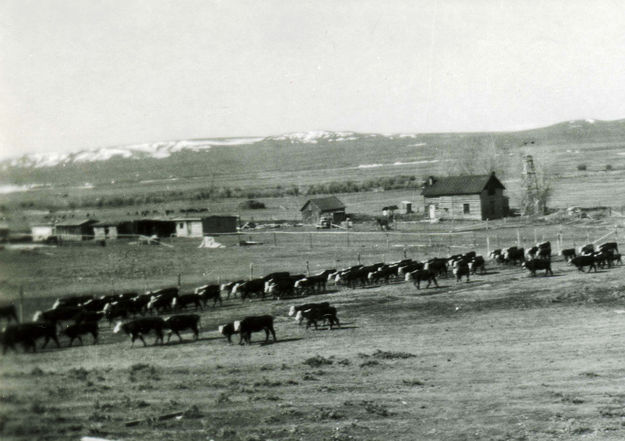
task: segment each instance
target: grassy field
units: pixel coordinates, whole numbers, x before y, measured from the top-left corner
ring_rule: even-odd
[[[36,354],[10,353],[0,358],[0,434],[2,439],[76,439],[87,434],[111,439],[216,440],[469,440],[624,439],[625,393],[622,349],[625,288],[624,266],[583,274],[556,258],[553,277],[530,277],[518,267],[489,266],[486,274],[472,277],[470,284],[441,278],[440,288],[417,291],[411,284],[397,283],[352,290],[330,286],[328,293],[309,298],[273,301],[226,299],[223,306],[202,311],[202,334],[196,343],[186,334],[183,343],[131,348],[129,338],[117,335],[104,323],[99,345],[91,345],[90,335],[82,347],[47,348]],[[485,252],[487,236],[492,248],[515,244],[518,233],[524,245],[543,239],[553,240],[562,231],[565,247],[596,239],[613,230],[616,219],[564,225],[493,223],[490,229],[447,234],[453,225],[404,224],[394,234],[372,233],[373,226],[358,225],[355,232],[317,234],[303,230],[252,235],[261,245],[238,248],[236,236],[218,238],[227,248],[209,250],[197,248],[198,240],[173,239],[168,247],[140,246],[121,241],[103,248],[90,245],[32,250],[4,250],[0,256],[2,298],[15,301],[19,285],[25,287],[24,315],[49,306],[58,295],[83,293],[100,294],[173,285],[181,272],[183,292],[205,282],[249,277],[251,263],[255,276],[281,269],[304,273],[307,260],[312,271],[357,263],[397,260],[403,256],[422,258],[474,249]],[[247,315],[273,313],[279,342],[263,345],[261,335],[254,334],[252,346],[229,345],[216,331],[217,325]],[[305,330],[286,316],[289,305],[308,301],[328,301],[338,308],[341,329]],[[182,411],[180,416],[159,421],[156,417]]]

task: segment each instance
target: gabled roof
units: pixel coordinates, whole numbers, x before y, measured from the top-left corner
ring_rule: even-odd
[[[474,194],[478,194],[482,192],[492,179],[497,188],[506,189],[493,173],[489,175],[477,175],[455,176],[435,178],[433,184],[425,187],[421,194],[425,197],[431,197]]]
[[[319,208],[320,212],[327,211],[340,210],[344,210],[345,206],[339,199],[334,196],[329,196],[329,197],[313,199],[308,200],[300,210],[301,212],[309,205],[307,204],[312,204]]]
[[[78,220],[67,220],[63,222],[57,223],[56,226],[79,226],[98,223],[98,221],[94,219],[80,219]]]

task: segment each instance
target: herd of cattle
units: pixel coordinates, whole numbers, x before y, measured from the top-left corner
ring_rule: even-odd
[[[123,332],[131,337],[132,345],[137,338],[145,345],[144,335],[154,332],[156,336],[155,343],[163,342],[164,332],[168,331],[167,343],[175,333],[182,342],[180,332],[190,330],[195,339],[199,338],[200,316],[182,311],[190,307],[202,311],[210,301],[214,307],[222,303],[222,293],[227,298],[238,297],[243,301],[255,297],[263,299],[267,296],[277,299],[298,295],[324,293],[328,283],[355,288],[361,286],[405,280],[419,289],[424,282],[427,288],[433,284],[438,287],[437,277],[446,277],[450,271],[459,283],[464,277],[468,283],[471,274],[486,273],[486,260],[474,251],[467,253],[421,261],[409,259],[387,264],[359,265],[340,270],[328,269],[315,275],[292,275],[288,272],[275,272],[261,278],[235,281],[219,285],[214,284],[198,287],[191,293],[182,294],[176,286],[142,294],[129,293],[101,296],[69,296],[58,299],[49,310],[36,312],[31,323],[18,323],[15,305],[0,306],[0,319],[5,318],[9,323],[0,335],[4,352],[20,343],[26,352],[29,348],[36,352],[36,341],[43,339],[43,348],[52,340],[59,347],[58,330],[69,339],[69,347],[76,339],[82,344],[82,336],[91,335],[95,344],[98,340],[100,320],[105,320],[112,326],[114,320],[118,320],[112,333]],[[488,257],[494,262],[504,265],[521,265],[534,277],[537,270],[545,270],[545,275],[553,274],[551,267],[552,250],[550,242],[543,242],[527,250],[517,247],[493,250]],[[566,261],[581,271],[587,266],[589,271],[622,262],[616,242],[607,242],[596,248],[588,244],[578,249],[565,249],[560,253]],[[273,316],[267,315],[247,317],[219,326],[219,331],[231,343],[231,336],[239,333],[239,344],[250,343],[252,332],[266,332],[266,343],[271,335],[276,342]],[[291,306],[289,313],[300,325],[306,319],[306,328],[317,327],[319,322],[326,323],[331,327],[340,325],[336,308],[325,302]],[[158,314],[174,314],[164,319]]]

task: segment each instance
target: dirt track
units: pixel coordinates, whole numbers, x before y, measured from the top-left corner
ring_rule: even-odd
[[[337,306],[343,329],[304,330],[285,317],[290,301],[254,301],[241,305],[238,300],[227,300],[224,307],[202,312],[203,332],[199,342],[172,343],[163,347],[131,348],[129,340],[103,330],[101,344],[76,348],[49,349],[38,354],[9,354],[1,360],[0,426],[5,439],[70,439],[89,434],[116,439],[242,439],[367,440],[378,439],[565,439],[578,438],[623,439],[625,428],[625,387],[622,383],[625,328],[624,299],[623,266],[585,275],[559,262],[554,265],[555,277],[529,277],[518,268],[490,268],[488,275],[474,277],[469,284],[442,279],[440,289],[417,290],[407,283],[353,290],[344,289],[314,298]],[[275,313],[278,344],[259,345],[260,334],[251,347],[230,346],[214,330],[217,324],[246,314]],[[124,423],[184,410],[181,419],[142,422],[128,428]]]

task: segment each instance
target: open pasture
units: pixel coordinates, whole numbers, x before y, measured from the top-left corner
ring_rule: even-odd
[[[171,344],[132,348],[128,337],[114,334],[103,323],[100,344],[93,346],[89,335],[82,347],[67,348],[67,338],[61,338],[62,348],[49,347],[37,354],[9,353],[0,359],[0,431],[3,439],[70,439],[89,434],[114,439],[316,440],[513,439],[622,439],[625,434],[624,415],[623,359],[625,266],[584,274],[555,258],[553,277],[531,277],[519,267],[488,265],[486,273],[457,284],[452,278],[439,280],[440,288],[416,290],[409,282],[353,289],[329,287],[328,293],[300,299],[254,301],[225,300],[223,306],[199,312],[202,318],[201,338],[195,343],[187,333],[181,345],[174,335]],[[31,252],[3,251],[2,272],[12,276],[2,286],[5,299],[10,285],[25,285],[25,314],[50,306],[56,296],[71,294],[100,294],[174,285],[180,271],[183,292],[207,281],[248,276],[252,262],[255,276],[281,269],[304,273],[306,259],[312,272],[328,267],[353,265],[359,256],[364,263],[402,258],[405,247],[408,257],[422,259],[454,250],[484,252],[486,235],[504,245],[515,245],[517,228],[501,225],[495,230],[446,235],[389,234],[352,232],[347,243],[347,233],[277,234],[273,244],[273,231],[251,236],[264,245],[237,247],[235,237],[217,238],[228,247],[221,249],[197,249],[197,240],[172,240],[173,248],[130,245],[122,241],[106,247],[84,246],[53,248]],[[216,331],[218,325],[247,315],[274,314],[278,342],[263,345],[264,333],[254,334],[252,346],[229,345]],[[337,307],[341,329],[304,330],[286,316],[290,304],[326,301]],[[552,239],[559,230],[579,245],[585,242],[587,227],[546,225],[518,228],[524,245],[541,238]],[[591,240],[611,231],[607,223],[592,229]],[[428,226],[428,233],[441,233],[450,226]],[[158,420],[158,416],[176,414],[174,418]],[[150,346],[155,336],[145,338]]]

